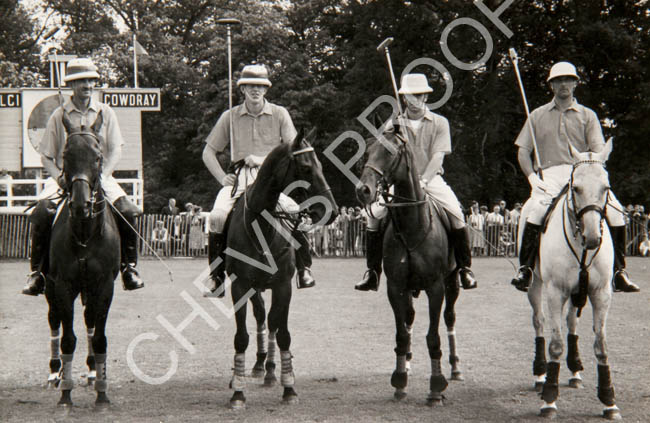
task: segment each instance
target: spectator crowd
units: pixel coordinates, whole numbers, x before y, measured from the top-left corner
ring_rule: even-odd
[[[148,234],[145,238],[160,256],[199,256],[207,254],[207,223],[208,213],[203,211],[201,207],[187,202],[181,210],[172,197],[159,214],[145,216],[141,221],[141,233]],[[522,204],[518,202],[509,210],[504,200],[498,200],[491,205],[491,209],[473,200],[465,213],[470,231],[470,242],[473,257],[490,256],[504,256],[513,257],[517,255],[517,233]],[[305,232],[312,249],[312,254],[318,257],[365,257],[367,211],[359,206],[342,206],[336,219],[332,224],[325,226],[315,224],[309,217],[303,217],[298,229]],[[626,210],[628,225],[628,255],[650,255],[650,242],[648,238],[648,222],[650,218],[643,205],[627,205]],[[141,250],[144,255],[150,254],[143,245]]]

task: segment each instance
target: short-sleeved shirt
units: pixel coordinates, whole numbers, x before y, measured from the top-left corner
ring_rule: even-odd
[[[223,113],[207,137],[205,142],[216,151],[223,151],[229,144],[229,135],[230,113],[232,113],[234,141],[232,147],[232,155],[233,161],[238,161],[252,154],[262,156],[266,155],[279,144],[293,141],[297,133],[290,116],[288,112],[284,107],[273,104],[265,100],[264,106],[260,114],[256,116],[249,113],[244,102]]]
[[[566,110],[562,111],[554,100],[536,109],[531,113],[529,118],[533,127],[542,169],[558,165],[571,164],[574,160],[570,152],[569,143],[580,152],[592,151],[597,152],[603,148],[605,142],[600,123],[594,111],[580,104],[575,100]],[[530,151],[534,150],[533,143],[527,121],[519,134],[515,143],[519,147]],[[535,169],[538,165],[534,160]]]
[[[62,118],[64,109],[71,121],[73,127],[80,127],[85,126],[89,128],[95,121],[100,112],[102,112],[103,123],[100,129],[101,141],[101,148],[103,156],[106,158],[113,149],[124,144],[124,140],[122,136],[117,118],[114,111],[106,104],[98,102],[91,98],[89,106],[85,112],[80,111],[75,105],[70,97],[61,107],[57,108],[50,117],[44,134],[39,145],[39,153],[44,156],[54,160],[57,166],[61,169],[63,166],[63,154],[67,140],[67,136]]]
[[[407,126],[409,139],[412,144],[418,173],[422,175],[435,153],[441,152],[447,154],[451,153],[452,149],[451,146],[450,129],[448,121],[445,117],[432,112],[427,109],[417,128],[411,126]],[[392,122],[387,125],[387,131],[394,131]],[[441,169],[441,175],[444,170]]]

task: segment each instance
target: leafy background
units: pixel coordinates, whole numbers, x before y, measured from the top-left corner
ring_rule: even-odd
[[[623,203],[650,204],[649,96],[650,92],[649,7],[647,0],[538,0],[512,3],[500,17],[515,35],[508,39],[472,2],[457,0],[426,1],[308,0],[283,1],[171,0],[146,1],[0,0],[0,87],[49,85],[44,35],[54,27],[63,26],[55,38],[64,53],[92,56],[101,68],[102,83],[116,88],[133,85],[132,33],[150,54],[138,60],[140,87],[161,87],[162,112],[143,114],[143,149],[146,211],[158,211],[170,196],[209,208],[219,186],[202,164],[201,153],[205,137],[229,102],[225,29],[214,22],[221,17],[236,17],[244,23],[232,38],[234,76],[248,62],[265,63],[272,71],[273,86],[266,97],[288,108],[297,126],[318,128],[316,147],[320,153],[344,131],[353,130],[369,137],[356,117],[379,96],[393,93],[383,57],[375,49],[388,35],[396,38],[390,53],[398,76],[408,63],[420,57],[432,58],[446,66],[454,83],[452,97],[437,111],[451,121],[453,153],[445,159],[446,179],[465,206],[475,199],[486,205],[503,198],[510,204],[527,198],[528,186],[519,169],[513,143],[526,118],[514,73],[507,56],[510,46],[518,50],[520,68],[531,110],[549,101],[552,95],[544,80],[552,63],[566,59],[576,64],[582,79],[575,93],[580,102],[594,109],[606,125],[604,135],[615,137],[615,148],[608,164],[612,186]],[[448,24],[461,16],[476,19],[490,31],[494,51],[485,65],[473,71],[458,70],[443,55],[440,44],[441,33]],[[470,26],[459,26],[449,35],[448,44],[452,52],[465,63],[482,57],[487,42]],[[320,157],[339,204],[355,205],[353,186],[327,158]],[[430,99],[435,102],[445,90],[441,74],[423,66],[415,70],[428,73],[435,90]],[[357,150],[356,142],[348,139],[334,151],[344,163]],[[494,11],[502,1],[485,0],[486,6]],[[380,118],[387,119],[391,110],[378,108]]]

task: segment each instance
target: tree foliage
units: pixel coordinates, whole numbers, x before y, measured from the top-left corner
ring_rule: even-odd
[[[375,48],[386,37],[395,37],[390,52],[397,78],[408,64],[418,58],[431,58],[444,65],[454,86],[450,98],[437,112],[450,119],[454,152],[445,159],[445,178],[465,205],[474,198],[485,204],[504,197],[510,204],[527,198],[528,186],[518,167],[514,141],[526,118],[507,48],[514,47],[520,55],[519,65],[531,110],[549,101],[552,96],[544,80],[552,63],[566,59],[576,64],[582,80],[576,92],[577,100],[595,110],[606,126],[606,135],[615,137],[615,149],[608,165],[614,190],[624,203],[650,203],[647,140],[650,134],[648,97],[650,89],[649,27],[650,14],[646,0],[541,0],[513,3],[499,17],[515,35],[508,39],[471,1],[449,0],[443,2],[387,0],[296,0],[292,1],[166,0],[153,1],[115,0],[102,1],[43,0],[43,4],[65,24],[67,35],[63,44],[66,52],[93,56],[98,61],[107,84],[120,87],[132,85],[132,33],[150,54],[138,60],[140,86],[162,89],[162,112],[143,114],[143,146],[145,169],[145,204],[157,211],[169,196],[209,207],[219,186],[202,164],[201,154],[205,137],[228,104],[227,46],[224,27],[216,24],[218,17],[236,17],[244,23],[232,36],[234,78],[246,63],[264,63],[270,68],[273,85],[267,98],[288,108],[297,126],[318,128],[317,150],[321,152],[343,132],[351,129],[369,137],[357,118],[379,95],[393,95],[384,57]],[[17,1],[4,2],[0,8],[0,65],[3,86],[34,81],[45,66],[26,59],[17,46],[28,46],[41,31]],[[483,65],[472,71],[459,69],[443,52],[440,44],[445,27],[459,18],[471,18],[483,25],[491,35],[487,41],[475,28],[461,24],[450,33],[446,44],[459,61],[472,62],[479,60],[490,46],[492,51]],[[340,204],[355,204],[352,184],[325,156],[321,156],[325,171]],[[427,73],[434,89],[430,102],[440,99],[445,90],[445,76],[429,66],[418,66],[415,71]],[[345,163],[357,150],[357,142],[347,139],[334,152]],[[393,110],[385,104],[375,110],[381,119],[387,119]],[[484,0],[487,7],[494,11],[502,1]],[[234,101],[242,101],[236,91]]]

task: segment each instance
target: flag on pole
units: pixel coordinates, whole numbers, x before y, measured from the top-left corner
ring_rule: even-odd
[[[148,52],[144,48],[137,40],[135,34],[133,34],[133,51],[134,73],[134,84],[135,88],[138,88],[138,79],[137,58],[138,55],[148,55]]]

